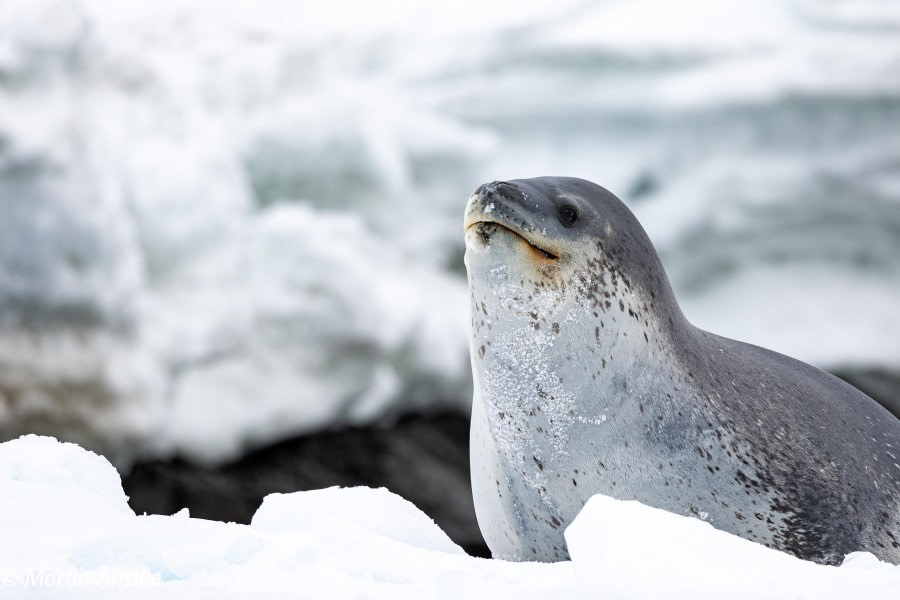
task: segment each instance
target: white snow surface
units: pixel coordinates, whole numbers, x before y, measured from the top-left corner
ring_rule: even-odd
[[[815,565],[716,530],[707,523],[629,502],[595,495],[565,533],[573,561],[552,564],[507,562],[469,557],[414,505],[384,489],[338,488],[267,496],[249,526],[190,518],[185,509],[171,516],[137,516],[130,510],[114,467],[104,458],[73,444],[32,435],[0,444],[0,596],[38,598],[301,598],[606,598],[742,599],[783,598],[819,600],[844,598],[893,599],[900,595],[900,567],[879,562],[870,554],[852,553],[840,568]]]

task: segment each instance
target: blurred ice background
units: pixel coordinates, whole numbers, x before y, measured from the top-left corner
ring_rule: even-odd
[[[827,369],[895,381],[900,370],[900,3],[872,0],[629,0],[540,2],[467,0],[446,4],[384,0],[378,2],[37,0],[0,0],[0,438],[31,432],[52,434],[102,452],[117,464],[175,454],[212,465],[291,436],[343,425],[376,423],[413,410],[468,409],[470,392],[461,216],[468,193],[483,181],[554,174],[584,177],[612,189],[635,210],[661,254],[687,316],[700,327],[783,352]]]

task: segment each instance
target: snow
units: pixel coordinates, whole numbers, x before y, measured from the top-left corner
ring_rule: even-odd
[[[244,263],[249,276],[243,279],[239,294],[247,303],[221,334],[221,356],[185,370],[172,397],[172,424],[168,434],[176,447],[193,459],[210,462],[239,455],[247,446],[340,423],[367,423],[389,413],[433,406],[445,399],[451,402],[466,390],[469,367],[467,353],[458,345],[458,331],[465,331],[464,285],[403,259],[387,241],[371,234],[356,215],[323,213],[302,205],[277,205],[259,216],[248,233]],[[229,303],[206,297],[188,306],[207,313]],[[183,305],[191,300],[177,294],[170,302]],[[416,387],[428,384],[431,394],[415,394]]]
[[[900,567],[881,563],[870,554],[852,553],[840,568],[811,564],[714,529],[706,522],[596,495],[565,533],[573,561],[552,564],[508,562],[467,557],[427,516],[405,500],[383,489],[341,488],[267,496],[249,525],[193,519],[183,510],[171,516],[137,516],[129,509],[115,470],[107,460],[75,445],[33,435],[0,444],[0,525],[4,542],[0,547],[0,595],[35,598],[57,597],[74,598],[225,598],[515,598],[703,598],[889,599],[900,595]]]
[[[99,451],[122,467],[137,458],[178,453],[199,461],[221,462],[278,439],[334,425],[365,423],[423,407],[467,409],[471,391],[465,335],[465,282],[434,267],[434,255],[446,256],[447,250],[433,241],[432,211],[415,210],[403,158],[407,142],[423,153],[460,156],[485,144],[484,136],[406,107],[388,89],[359,89],[350,78],[328,77],[327,53],[353,5],[311,11],[275,1],[261,12],[232,2],[226,11],[219,3],[131,5],[107,1],[14,0],[0,4],[0,326],[0,433],[5,439],[26,432],[55,433]],[[317,80],[324,76],[328,82],[295,88],[284,77]],[[281,14],[307,12],[299,21]],[[311,63],[296,59],[311,52]]]
[[[358,531],[380,536],[423,549],[454,554],[464,554],[461,549],[424,514],[411,503],[382,488],[374,489],[359,487],[344,489],[335,487],[326,489],[292,494],[271,494],[266,497],[250,523],[253,527],[275,531],[283,530],[302,531],[312,528],[327,533],[336,530]]]
[[[718,530],[700,519],[678,516],[631,501],[623,502],[599,495],[592,498],[565,533],[572,560],[579,578],[596,581],[613,598],[661,598],[678,599],[727,597],[742,598],[888,598],[900,593],[900,567],[882,563],[869,553],[860,552],[849,555],[840,568],[814,564]],[[599,544],[596,539],[601,532],[605,539]],[[645,568],[635,568],[638,558]]]

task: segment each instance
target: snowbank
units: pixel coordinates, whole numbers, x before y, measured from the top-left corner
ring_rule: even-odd
[[[333,425],[367,422],[424,406],[466,408],[470,402],[464,280],[434,266],[448,257],[447,238],[458,237],[458,208],[446,213],[429,206],[427,186],[411,187],[404,164],[408,154],[438,156],[461,167],[490,144],[486,137],[406,105],[383,86],[358,89],[328,66],[333,29],[347,23],[346,9],[316,10],[298,20],[229,3],[129,5],[107,0],[12,0],[0,8],[0,439],[33,432],[55,434],[100,451],[121,466],[138,457],[176,452],[205,462],[233,459],[249,447]],[[277,14],[300,10],[276,1],[267,6]]]
[[[135,516],[128,507],[114,468],[105,459],[74,445],[33,435],[0,444],[0,529],[4,534],[0,552],[0,586],[38,599],[63,594],[66,598],[137,597],[195,598],[213,594],[218,598],[275,597],[346,598],[611,598],[722,598],[895,598],[900,591],[900,567],[883,564],[869,554],[852,554],[840,569],[808,563],[718,531],[701,521],[601,496],[594,497],[566,532],[572,563],[511,563],[467,557],[430,519],[405,500],[382,489],[340,488],[268,496],[249,526],[193,519],[184,510],[172,516]]]

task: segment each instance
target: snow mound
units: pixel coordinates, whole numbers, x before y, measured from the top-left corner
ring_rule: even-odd
[[[253,517],[251,525],[260,529],[301,531],[356,530],[369,533],[424,549],[459,554],[465,554],[430,518],[408,501],[383,488],[375,489],[360,487],[344,489],[334,487],[326,489],[288,494],[269,494]]]
[[[826,567],[808,563],[713,529],[708,523],[597,495],[566,532],[573,563],[512,563],[468,557],[415,506],[383,489],[340,488],[268,496],[249,526],[190,518],[185,510],[170,516],[135,516],[128,508],[115,470],[106,460],[75,445],[31,435],[0,445],[0,525],[4,543],[0,545],[0,597],[8,587],[29,597],[104,598],[184,598],[211,597],[228,599],[300,597],[323,598],[576,598],[748,598],[846,598],[889,599],[900,595],[900,567],[884,564],[867,553],[851,554],[843,567]]]
[[[48,507],[53,505],[55,514],[68,513],[73,504],[72,497],[77,496],[86,505],[95,505],[113,514],[134,515],[127,502],[118,473],[105,458],[71,443],[62,443],[52,438],[28,435],[15,440],[0,444],[0,480],[3,486],[4,497],[28,496],[31,501],[39,500]]]
[[[900,594],[900,568],[882,562],[869,553],[859,552],[849,555],[844,565],[838,568],[815,564],[718,530],[703,520],[677,515],[632,501],[621,501],[598,495],[591,498],[577,518],[566,530],[565,536],[578,578],[596,582],[613,597],[657,598],[686,598],[714,597],[725,589],[732,598],[800,597],[807,598],[887,598],[889,589]]]

